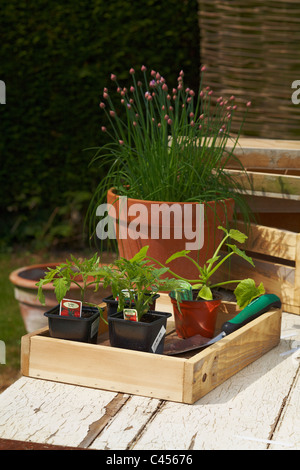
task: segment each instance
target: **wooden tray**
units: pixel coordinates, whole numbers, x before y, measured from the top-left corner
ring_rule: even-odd
[[[49,330],[45,328],[22,337],[21,354],[21,370],[23,375],[31,377],[83,386],[192,404],[230,377],[260,357],[279,343],[281,326],[281,309],[274,309],[202,351],[195,351],[179,356],[165,356],[110,347],[107,332],[100,333],[97,345],[57,339],[49,337]],[[216,335],[223,322],[230,319],[237,313],[236,304],[229,302],[224,302],[217,319]],[[157,310],[173,311],[169,299],[164,293],[157,302]],[[172,316],[168,321],[167,334],[174,335],[174,321]]]

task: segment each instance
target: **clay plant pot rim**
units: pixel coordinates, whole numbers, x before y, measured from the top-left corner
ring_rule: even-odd
[[[134,198],[126,196],[128,200],[132,201],[135,203],[141,203],[145,202],[148,204],[178,204],[182,205],[189,204],[200,204],[200,202],[196,201],[187,202],[169,201],[159,201],[139,199]],[[208,204],[212,205],[216,203],[217,202],[234,201],[233,198],[225,198],[227,199],[213,200],[209,201],[205,201],[204,204]],[[108,194],[112,197],[116,196],[116,202],[120,196],[116,193],[116,189],[113,187],[108,190]]]
[[[38,264],[26,266],[17,269],[10,273],[9,279],[15,286],[25,288],[34,289],[38,289],[36,285],[39,279],[27,279],[20,276],[20,273],[24,271],[42,268],[46,271],[48,267],[53,269],[61,263],[44,263],[42,264]],[[52,282],[43,286],[43,290],[49,290],[53,291],[55,289]],[[72,281],[72,288],[78,288],[77,284]],[[81,286],[83,286],[83,281],[75,281]]]

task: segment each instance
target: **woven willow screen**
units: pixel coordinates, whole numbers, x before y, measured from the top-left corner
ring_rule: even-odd
[[[299,88],[298,101],[300,96],[300,1],[268,0],[257,1],[233,0],[199,0],[199,13],[201,64],[207,66],[205,85],[211,86],[217,96],[229,97],[234,93],[238,102],[252,102],[243,133],[264,138],[283,139],[300,139],[300,104],[292,103],[292,96]],[[297,88],[292,90],[292,82],[299,80]],[[240,122],[241,116],[237,112],[237,116]]]

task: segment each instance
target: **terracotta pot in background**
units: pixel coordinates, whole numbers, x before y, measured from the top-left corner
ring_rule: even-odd
[[[180,204],[182,216],[181,227],[185,225],[183,206],[187,204],[192,206],[192,219],[189,233],[195,233],[196,229],[196,208],[199,203],[180,203],[149,201],[127,198],[127,206],[128,210],[135,204],[143,204],[147,209],[147,217],[141,217],[140,213],[130,217],[127,214],[127,226],[123,216],[118,221],[119,209],[119,200],[112,187],[108,192],[107,197],[108,204],[112,204],[115,209],[116,219],[116,233],[119,252],[120,256],[130,259],[144,246],[149,245],[148,255],[163,263],[175,252],[187,249],[186,244],[194,241],[184,237],[184,230],[182,230],[182,237],[177,240],[174,236],[174,218],[170,218],[170,237],[167,239],[162,238],[162,230],[166,225],[166,220],[159,220],[160,224],[157,228],[159,235],[158,239],[151,238],[151,205],[156,205],[166,204],[169,206],[175,204]],[[227,199],[223,201],[213,201],[206,203],[204,215],[204,244],[202,249],[191,251],[190,256],[202,265],[213,255],[216,247],[220,243],[224,233],[216,227],[220,226],[226,226],[226,221],[232,220],[234,207],[234,199]],[[171,270],[183,277],[189,279],[197,279],[199,275],[197,268],[191,263],[187,263],[185,258],[175,260],[168,264]],[[130,231],[126,239],[119,239],[120,227],[126,230],[132,221],[138,217],[140,223],[138,230],[142,235],[136,239],[130,238]],[[112,217],[115,213],[111,213]]]
[[[40,303],[37,297],[37,293],[38,289],[35,284],[43,277],[48,267],[55,268],[59,263],[48,263],[22,267],[12,272],[9,277],[10,280],[14,286],[14,294],[19,303],[20,310],[24,323],[26,329],[28,333],[32,332],[40,328],[47,326],[47,319],[43,314],[58,304],[54,293],[54,288],[51,282],[43,287],[46,305],[44,306]],[[94,287],[88,288],[87,293],[86,300],[98,304],[102,303],[102,298],[111,294],[111,289],[104,289],[100,287],[95,294]],[[79,287],[73,284],[66,297],[75,300],[80,300],[80,292]]]

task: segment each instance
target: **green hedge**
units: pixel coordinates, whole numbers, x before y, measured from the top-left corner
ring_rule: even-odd
[[[102,90],[109,82],[110,73],[116,73],[119,79],[126,78],[131,67],[139,67],[143,64],[160,71],[170,83],[175,82],[179,71],[183,69],[187,77],[186,82],[192,87],[197,87],[199,64],[199,37],[197,13],[197,0],[131,1],[111,0],[91,0],[40,1],[11,0],[1,7],[0,21],[2,34],[0,79],[6,82],[6,105],[0,105],[0,197],[2,219],[0,233],[2,244],[22,243],[32,241],[47,245],[66,240],[73,242],[82,239],[82,221],[93,190],[101,177],[96,168],[88,168],[93,153],[82,150],[88,147],[102,145],[104,136],[101,132],[99,103]]]

